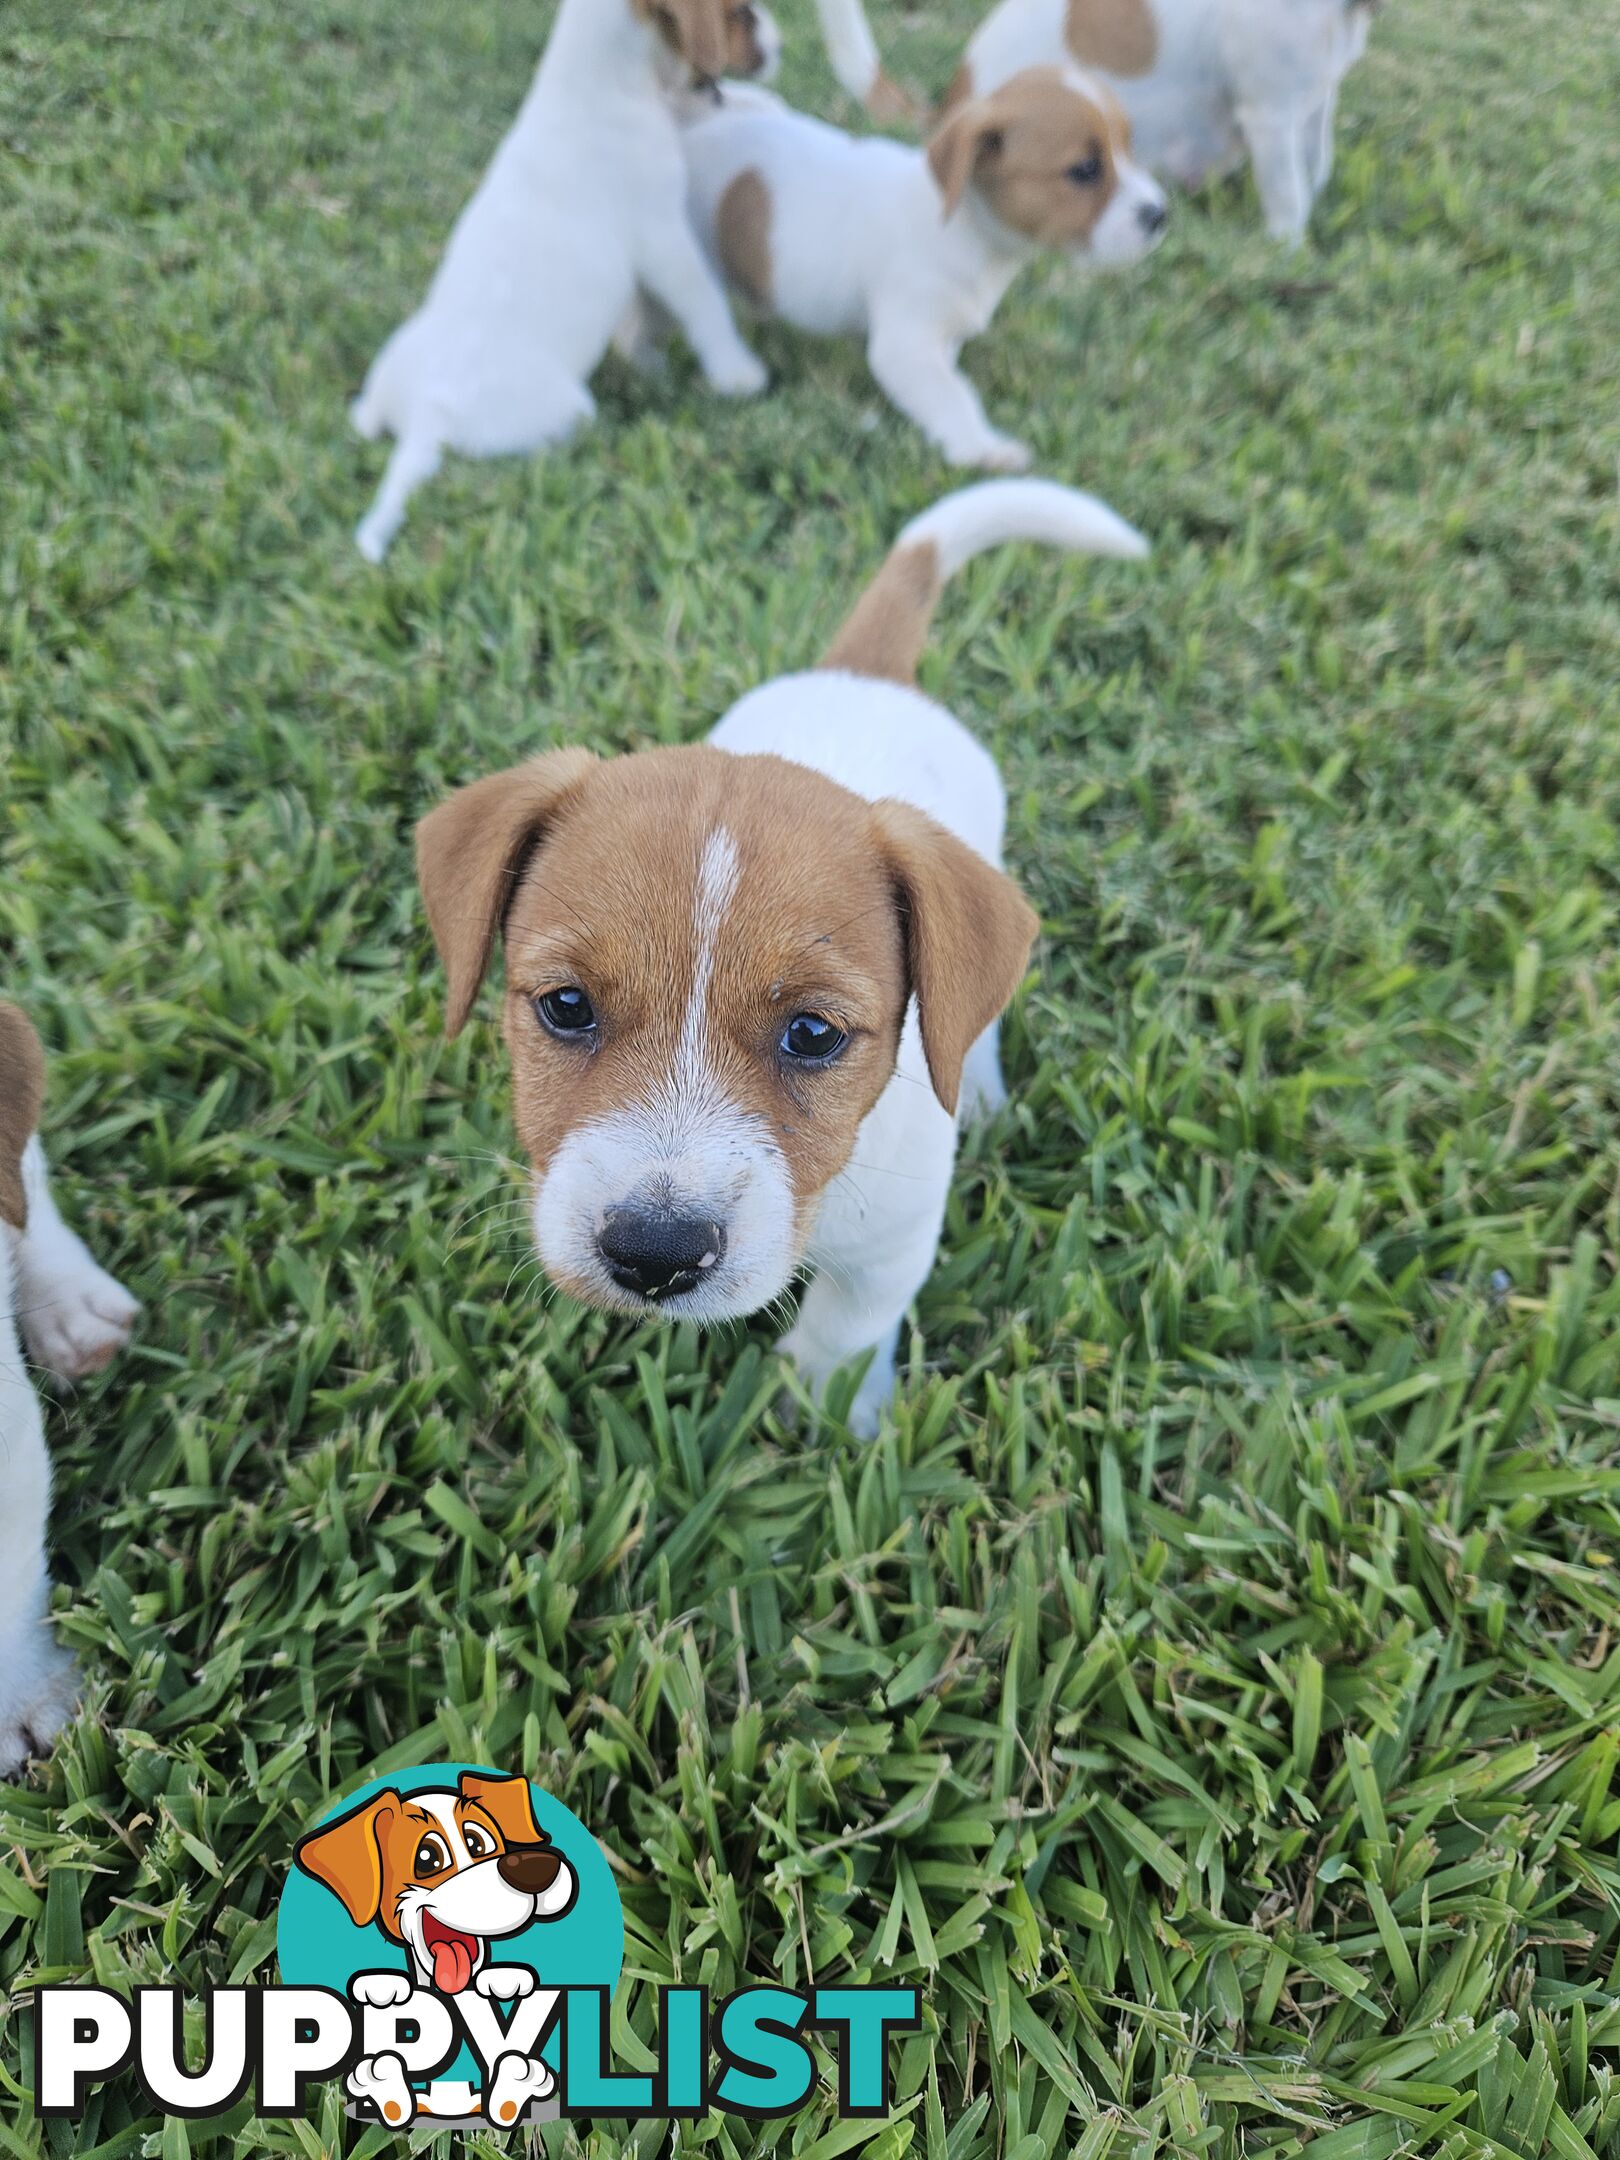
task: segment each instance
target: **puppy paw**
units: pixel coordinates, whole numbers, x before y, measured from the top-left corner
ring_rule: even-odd
[[[76,1381],[103,1370],[128,1341],[141,1307],[119,1282],[97,1266],[81,1245],[77,1252],[24,1262],[19,1319],[33,1360],[63,1380]]]
[[[1017,473],[1029,470],[1034,456],[1028,446],[1016,438],[998,435],[991,437],[976,453],[960,461],[991,472]]]
[[[499,2058],[489,2085],[484,2110],[487,2120],[499,2128],[516,2124],[531,2101],[546,2098],[554,2088],[554,2076],[542,2060],[508,2052]]]
[[[356,1974],[349,1984],[349,1991],[354,2000],[365,2007],[390,2008],[403,2004],[413,1992],[413,1981],[407,1973],[391,1970],[380,1970]]]
[[[769,381],[768,371],[758,357],[744,347],[721,364],[710,366],[706,371],[709,385],[722,395],[733,397],[751,397],[764,391]]]
[[[487,1998],[500,2001],[512,2001],[524,1999],[538,1987],[538,1977],[531,1968],[520,1964],[487,1964],[475,1977],[473,1983],[474,1991]]]
[[[73,1659],[52,1638],[42,1621],[31,1627],[26,1641],[0,1644],[0,1779],[14,1780],[29,1760],[44,1758],[72,1714],[77,1700],[77,1672]]]
[[[361,2059],[348,2074],[345,2081],[346,2090],[357,2102],[372,2104],[381,2120],[397,2128],[409,2124],[415,2115],[415,2098],[405,2076],[403,2059],[394,2053],[386,2052],[375,2057]]]

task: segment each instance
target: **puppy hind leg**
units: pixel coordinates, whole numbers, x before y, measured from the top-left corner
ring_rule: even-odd
[[[443,446],[436,437],[406,435],[395,446],[381,486],[370,510],[355,531],[355,541],[361,555],[372,564],[381,563],[400,527],[411,495],[437,473],[442,462]]]

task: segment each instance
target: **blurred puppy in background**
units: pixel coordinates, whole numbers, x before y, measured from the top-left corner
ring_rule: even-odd
[[[673,99],[684,85],[762,72],[774,57],[774,31],[760,9],[728,0],[564,0],[523,110],[458,221],[423,306],[383,346],[352,409],[353,425],[368,439],[390,432],[396,441],[381,489],[355,536],[363,556],[379,562],[396,535],[412,492],[436,472],[447,448],[482,457],[531,451],[562,441],[595,412],[587,382],[640,289],[678,323],[712,386],[729,395],[762,390],[766,372],[736,331],[722,286],[695,239],[685,207],[683,159]]]
[[[1088,268],[1134,263],[1158,243],[1166,221],[1164,194],[1131,154],[1129,125],[1109,90],[1071,66],[1026,69],[985,97],[966,100],[947,118],[924,151],[882,138],[856,138],[758,93],[731,94],[684,131],[694,224],[733,288],[755,306],[814,334],[864,336],[871,373],[888,396],[954,464],[1015,471],[1030,463],[1026,446],[993,427],[957,359],[963,343],[986,330],[1017,272],[1041,250],[1058,250]]]
[[[62,1378],[77,1379],[101,1369],[127,1340],[138,1310],[135,1300],[94,1262],[82,1242],[65,1226],[52,1201],[38,1129],[46,1069],[38,1035],[17,1007],[0,1002],[0,1456],[6,1471],[5,1506],[0,1521],[0,1776],[11,1777],[30,1756],[44,1753],[72,1710],[75,1693],[74,1662],[55,1642],[46,1617],[49,1591],[46,1549],[50,1472],[41,1411],[24,1364],[23,1342],[35,1360]]]
[[[1000,865],[1006,798],[993,760],[947,710],[916,687],[915,668],[945,580],[983,548],[1018,538],[1092,554],[1140,557],[1147,543],[1097,500],[1047,481],[988,481],[945,499],[908,526],[817,670],[780,677],[742,698],[704,743],[599,761],[581,748],[559,749],[461,789],[420,824],[417,861],[431,927],[449,978],[448,1032],[464,1025],[498,941],[506,950],[505,1034],[514,1064],[517,1129],[534,1166],[533,1223],[539,1254],[554,1279],[582,1301],[622,1313],[715,1323],[777,1304],[802,1268],[812,1275],[784,1348],[814,1389],[851,1358],[874,1352],[850,1414],[854,1430],[871,1433],[893,1386],[900,1321],[933,1265],[962,1112],[1003,1101],[995,1023],[1022,978],[1038,921]]]

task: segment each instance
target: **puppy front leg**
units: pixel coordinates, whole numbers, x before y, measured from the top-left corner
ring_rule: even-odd
[[[996,430],[989,422],[975,388],[958,368],[954,354],[910,325],[875,323],[867,349],[871,373],[894,405],[920,428],[952,464],[998,471],[1020,471],[1028,468],[1032,455],[1023,443]]]
[[[1336,84],[1309,120],[1306,129],[1306,176],[1312,204],[1319,198],[1331,175],[1334,157],[1336,119],[1339,91]]]
[[[49,1587],[45,1546],[51,1481],[43,1421],[11,1319],[13,1233],[0,1223],[0,1457],[5,1467],[5,1505],[0,1517],[0,1778],[11,1779],[31,1756],[44,1754],[71,1712],[76,1692],[73,1660],[56,1644],[47,1616]]]
[[[695,353],[709,383],[724,394],[747,396],[763,391],[768,379],[766,369],[738,334],[725,293],[684,219],[674,218],[658,229],[638,276],[644,290],[672,316]]]
[[[50,1190],[46,1160],[39,1138],[32,1138],[22,1160],[28,1223],[16,1246],[17,1311],[23,1335],[34,1360],[62,1379],[76,1380],[102,1370],[128,1340],[140,1307],[128,1291],[94,1261],[85,1244],[61,1219]]]
[[[778,1352],[791,1358],[812,1392],[819,1396],[837,1370],[872,1349],[873,1357],[849,1410],[849,1427],[858,1437],[871,1438],[877,1431],[881,1412],[895,1390],[897,1338],[904,1315],[930,1273],[936,1255],[945,1197],[941,1190],[938,1211],[930,1210],[898,1247],[872,1263],[850,1261],[842,1255],[830,1255],[805,1291],[794,1327],[777,1343]]]
[[[1305,117],[1294,111],[1249,110],[1239,111],[1239,121],[1248,147],[1267,230],[1272,239],[1296,245],[1304,242],[1313,198],[1307,170]]]

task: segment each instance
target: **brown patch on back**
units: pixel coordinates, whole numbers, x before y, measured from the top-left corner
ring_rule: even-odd
[[[915,680],[916,667],[943,587],[937,546],[930,540],[894,549],[854,606],[820,664],[822,668],[909,684]]]
[[[765,180],[758,170],[750,167],[738,173],[727,186],[719,201],[716,223],[716,237],[722,263],[730,280],[754,305],[767,310],[772,304],[772,201]]]
[[[930,141],[927,154],[950,215],[971,180],[999,221],[1041,245],[1083,248],[1118,189],[1118,164],[1129,152],[1129,125],[1121,107],[1110,95],[1102,102],[1073,87],[1057,67],[1024,70],[995,91],[958,107]],[[1095,181],[1082,185],[1069,176],[1075,168],[1093,159],[1099,170]]]
[[[1068,0],[1064,40],[1077,61],[1120,77],[1138,77],[1150,73],[1159,55],[1159,31],[1148,0]]]
[[[948,86],[940,107],[940,119],[945,118],[957,108],[971,99],[974,93],[974,79],[970,62],[964,59],[957,69]]]
[[[38,1128],[45,1092],[45,1059],[39,1037],[22,1012],[10,1003],[0,1003],[0,1219],[20,1230],[26,1226],[27,1205],[22,1168],[23,1153]]]

